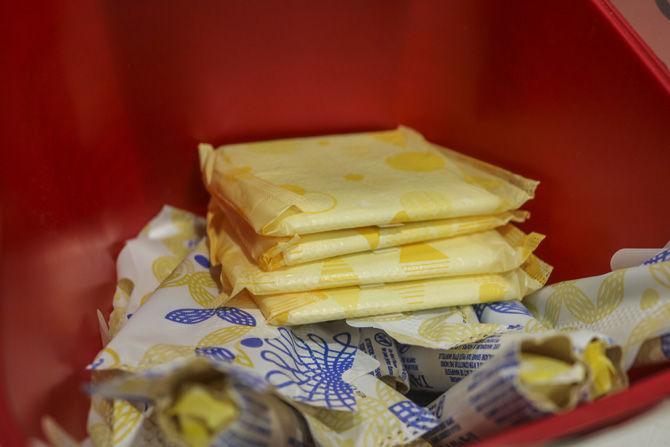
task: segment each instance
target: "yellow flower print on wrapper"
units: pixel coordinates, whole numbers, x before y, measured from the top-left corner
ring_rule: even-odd
[[[173,231],[171,235],[161,241],[172,254],[158,257],[152,262],[152,270],[156,279],[161,282],[176,268],[184,257],[191,249],[186,243],[197,238],[197,228],[194,224],[194,215],[186,211],[178,209],[171,209],[170,215]],[[142,231],[152,231],[148,228]]]
[[[505,273],[482,275],[476,275],[405,282],[370,287],[360,286],[316,291],[252,297],[269,323],[279,325],[296,325],[343,319],[390,314],[453,306],[479,303],[493,297],[496,301],[520,299],[529,293],[536,291],[544,285],[552,268],[532,255],[521,267]],[[503,296],[496,295],[481,295],[482,285],[498,284],[504,292]]]
[[[652,308],[660,301],[660,295],[658,291],[652,288],[646,288],[642,294],[640,302],[640,307],[644,310]]]
[[[528,218],[528,213],[520,210],[504,212],[499,214],[417,222],[387,227],[365,227],[289,237],[273,237],[258,235],[241,216],[227,205],[214,200],[210,205],[210,210],[215,213],[223,213],[229,222],[238,240],[254,263],[267,272],[288,266],[293,266],[350,254],[382,249],[421,242],[466,235],[489,230],[514,222],[522,222]],[[217,234],[210,234],[210,239],[217,239]]]
[[[233,231],[221,213],[209,212],[208,217],[208,234],[216,234],[216,253],[211,254],[212,259],[217,258],[222,267],[222,282],[232,285],[231,296],[245,289],[256,295],[271,295],[364,285],[389,284],[424,279],[507,272],[522,266],[544,237],[535,233],[527,235],[512,226],[464,236],[406,245],[381,252],[370,252],[337,257],[266,273],[251,261],[232,235]],[[506,291],[494,283],[480,285],[478,291],[484,301],[505,297]]]
[[[117,445],[127,438],[131,436],[134,431],[136,431],[142,418],[142,412],[128,401],[122,400],[114,400],[112,418],[112,445]]]
[[[415,131],[402,127],[392,131],[314,137],[220,146],[217,150],[205,143],[199,146],[204,184],[214,198],[230,204],[247,221],[256,233],[268,236],[291,236],[378,225],[491,214],[517,209],[533,196],[538,182],[533,181],[431,144]]]
[[[171,273],[160,286],[160,288],[177,287],[187,286],[189,294],[194,301],[204,308],[217,308],[230,298],[225,294],[212,294],[209,290],[218,288],[218,286],[208,271],[201,271],[195,272],[193,264],[189,259],[185,259]]]
[[[391,168],[402,171],[423,172],[427,172],[439,170],[445,168],[445,159],[438,153],[430,151],[424,152],[405,152],[388,157],[385,161]]]
[[[546,305],[543,320],[555,327],[558,323],[563,305],[575,319],[585,324],[594,324],[614,312],[620,304],[624,297],[624,278],[625,270],[620,270],[606,277],[599,286],[596,302],[592,302],[586,294],[576,285],[572,282],[565,282],[553,286],[555,291],[549,298]]]
[[[432,342],[453,343],[471,343],[482,339],[487,336],[495,334],[501,330],[497,324],[485,324],[475,323],[471,324],[455,323],[448,321],[448,317],[439,315],[423,322],[419,327],[418,332],[420,336]]]
[[[194,346],[175,345],[165,344],[157,344],[152,346],[145,352],[140,361],[138,367],[142,371],[159,365],[166,364],[179,359],[191,358],[196,356],[196,349],[201,348],[207,348],[215,346],[224,346],[236,340],[240,339],[252,329],[250,326],[238,326],[227,326],[216,330],[208,334],[204,337]],[[254,365],[240,346],[238,346],[235,351],[242,356],[240,359],[236,359],[235,363],[244,366]]]
[[[117,281],[117,285],[113,300],[113,306],[114,308],[109,318],[109,327],[110,335],[113,336],[118,333],[125,322],[127,312],[126,312],[134,286],[133,281],[127,278],[121,278]]]
[[[371,376],[367,376],[357,380],[359,387],[368,391],[364,394],[356,396],[358,409],[353,412],[332,411],[300,403],[294,404],[305,419],[316,442],[320,445],[328,447],[351,446],[364,446],[423,445],[420,439],[415,439],[420,435],[411,430],[408,426],[404,425],[392,409],[409,404],[407,398],[391,387]]]
[[[639,348],[647,341],[670,331],[670,288],[665,286],[666,273],[670,272],[670,262],[663,262],[652,265],[643,265],[615,271],[602,275],[558,283],[545,288],[527,297],[523,302],[544,327],[551,329],[564,331],[578,329],[593,330],[608,336],[623,348],[623,363],[627,369],[635,363]],[[641,358],[639,363],[651,362],[651,358]]]

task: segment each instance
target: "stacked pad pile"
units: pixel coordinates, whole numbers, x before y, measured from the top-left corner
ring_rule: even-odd
[[[511,223],[524,221],[529,215],[518,208],[533,197],[537,182],[430,143],[415,131],[402,127],[390,131],[282,140],[222,146],[216,149],[208,145],[200,145],[201,167],[206,188],[212,194],[207,223],[211,260],[222,267],[221,280],[229,297],[248,292],[271,324],[294,325],[505,300],[518,300],[543,286],[552,268],[532,254],[544,237],[536,233],[525,234]]]

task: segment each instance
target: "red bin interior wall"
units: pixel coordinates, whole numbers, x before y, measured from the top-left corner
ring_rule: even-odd
[[[528,226],[549,236],[539,253],[556,267],[554,280],[606,272],[610,255],[620,247],[660,247],[669,239],[670,97],[661,80],[649,70],[596,4],[585,1],[329,1],[239,2],[92,1],[76,0],[35,5],[22,1],[0,6],[0,307],[0,428],[7,446],[23,436],[38,436],[40,416],[50,414],[75,434],[82,436],[87,403],[80,390],[87,376],[82,370],[99,348],[95,308],[109,310],[115,279],[115,258],[122,244],[166,203],[202,212],[207,198],[199,182],[195,145],[200,141],[219,143],[265,138],[388,128],[402,123],[417,128],[430,139],[542,181],[536,200],[527,207],[534,213]]]

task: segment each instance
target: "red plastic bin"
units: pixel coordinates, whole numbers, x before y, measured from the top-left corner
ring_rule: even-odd
[[[49,414],[74,434],[82,437],[88,402],[80,390],[88,375],[82,370],[100,348],[95,309],[109,310],[115,281],[115,258],[123,243],[166,203],[204,213],[206,196],[199,179],[196,145],[200,140],[218,143],[278,137],[389,128],[402,124],[416,128],[432,140],[542,181],[529,226],[549,236],[539,254],[556,267],[552,281],[605,272],[612,252],[621,247],[660,247],[667,241],[670,218],[670,75],[625,25],[607,0],[538,2],[533,0],[405,1],[285,1],[279,2],[179,1],[75,0],[34,5],[29,2],[3,2],[0,12],[0,445],[13,446],[40,435],[40,417]],[[603,424],[617,408],[619,417],[669,393],[670,371],[642,381],[624,394],[579,410],[582,423]],[[535,441],[567,432],[565,415],[506,434],[505,443]]]

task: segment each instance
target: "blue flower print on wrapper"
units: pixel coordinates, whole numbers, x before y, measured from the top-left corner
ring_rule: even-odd
[[[194,256],[194,260],[200,265],[206,269],[209,269],[211,266],[209,259],[205,256],[201,254],[198,254]]]
[[[96,360],[87,367],[91,370],[95,370],[101,366],[104,362],[104,358],[99,358]]]
[[[477,318],[481,321],[484,312],[486,308],[494,312],[505,314],[533,316],[521,303],[514,301],[503,301],[501,302],[497,302],[473,305]]]
[[[186,324],[197,324],[207,320],[215,315],[223,320],[236,325],[247,326],[256,326],[256,320],[251,314],[241,309],[233,307],[220,307],[213,309],[191,308],[177,309],[168,313],[165,317],[166,319],[177,323]]]
[[[279,327],[280,337],[263,340],[266,348],[261,353],[261,358],[278,367],[266,373],[266,380],[278,389],[291,394],[291,398],[302,402],[327,407],[325,408],[353,411],[356,404],[353,387],[342,379],[342,374],[352,368],[357,349],[352,343],[352,335],[346,331],[332,336],[334,343],[329,343],[317,334],[307,333],[308,342],[284,327]],[[291,393],[291,387],[297,387],[301,392]]]
[[[225,348],[221,347],[199,347],[195,349],[195,355],[205,357],[215,361],[224,362],[231,362],[235,359],[235,355],[229,350]]]

